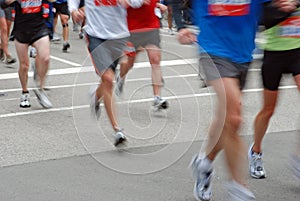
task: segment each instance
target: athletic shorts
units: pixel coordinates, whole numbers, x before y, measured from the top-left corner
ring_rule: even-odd
[[[79,8],[81,8],[85,6],[85,0],[80,0]]]
[[[300,48],[296,49],[284,51],[264,51],[264,55],[261,74],[262,72],[263,85],[266,89],[275,91],[278,90],[278,89],[282,75],[283,74],[287,73],[291,74],[295,76],[300,74]]]
[[[109,68],[115,71],[116,68],[118,64],[119,60],[123,55],[124,48],[127,40],[127,38],[110,40],[102,39],[91,36],[87,34],[88,48],[89,51],[98,74],[103,72]]]
[[[56,13],[59,14],[67,15],[70,16],[69,9],[68,11],[68,6],[67,2],[65,2],[60,4],[54,3],[53,2],[53,6],[56,10]]]
[[[160,48],[160,40],[159,29],[157,29],[153,30],[144,32],[137,32],[131,33],[131,34],[128,40],[128,44],[125,51],[127,52],[125,53],[132,55],[132,53],[136,52],[139,48],[144,48],[148,45],[154,45],[159,48]]]
[[[5,17],[5,13],[3,9],[0,7],[0,18],[1,18]]]
[[[12,14],[12,10],[15,8],[12,7],[8,7],[4,9],[5,15],[7,20],[12,21],[13,21]]]
[[[20,31],[14,30],[13,35],[14,33],[15,38],[18,42],[27,44],[31,45],[38,40],[43,37],[49,35],[49,30],[48,32],[47,26],[46,28],[42,28],[39,30],[35,32],[29,31]]]
[[[235,78],[239,80],[240,89],[242,90],[245,86],[246,78],[250,64],[250,62],[248,63],[241,63],[243,64],[233,62],[226,58],[220,57],[215,56],[204,53],[201,53],[199,63],[201,65],[199,66],[203,68],[207,81],[210,81],[222,78]]]

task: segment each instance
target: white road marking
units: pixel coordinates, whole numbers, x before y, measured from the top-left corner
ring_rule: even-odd
[[[63,107],[59,108],[45,109],[30,111],[23,112],[19,112],[3,114],[0,115],[0,118],[4,118],[20,116],[36,114],[43,113],[53,112],[66,111],[78,109],[87,108],[90,106],[88,105],[78,105],[80,106]],[[190,94],[175,96],[163,97],[168,100],[181,99],[191,98],[202,97],[206,97],[214,95],[214,93],[203,93],[199,94]],[[116,104],[142,103],[154,101],[153,100],[153,98],[148,98],[144,99],[140,99],[125,101],[121,101]],[[259,88],[255,89],[248,89],[242,91],[245,93],[259,92],[263,90],[262,88]],[[281,89],[294,89],[297,87],[293,85],[289,86],[283,86],[279,88]]]

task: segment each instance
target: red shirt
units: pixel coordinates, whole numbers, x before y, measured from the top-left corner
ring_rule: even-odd
[[[151,1],[149,5],[145,5],[145,3],[142,7],[138,8],[133,8],[129,7],[127,10],[127,17],[128,27],[130,32],[135,32],[148,30],[155,29],[159,29],[160,27],[160,23],[159,18],[155,15],[155,11],[157,0],[151,0]]]

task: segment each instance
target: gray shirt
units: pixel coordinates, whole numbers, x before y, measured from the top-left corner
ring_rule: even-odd
[[[128,37],[129,33],[127,23],[127,12],[125,6],[120,4],[118,0],[116,4],[110,5],[103,5],[103,2],[109,3],[115,0],[85,0],[85,7],[86,25],[84,29],[88,35],[98,38],[105,39],[118,39]],[[68,0],[69,8],[70,12],[74,11],[74,10],[78,9],[79,4],[81,0]],[[128,0],[129,6],[134,7],[138,7],[142,6],[144,0]],[[99,2],[97,6],[95,2]]]

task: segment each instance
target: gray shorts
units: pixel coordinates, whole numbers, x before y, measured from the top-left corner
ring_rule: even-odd
[[[12,7],[8,7],[4,9],[5,15],[7,20],[12,21],[13,21],[12,14],[12,10],[15,8]]]
[[[131,33],[131,35],[128,40],[132,43],[132,44],[136,51],[139,48],[144,48],[148,45],[154,45],[160,48],[160,36],[159,29],[154,29],[154,30],[142,32],[137,32]]]
[[[200,56],[199,64],[203,69],[207,80],[210,81],[222,78],[237,78],[239,81],[240,85],[240,89],[243,89],[245,85],[247,73],[250,65],[250,61],[249,63],[241,63],[243,64],[233,62],[228,59],[211,55],[210,55],[206,53],[201,53]]]
[[[0,6],[0,18],[1,18],[5,17],[7,20],[12,21],[12,11],[13,7],[8,7],[4,9],[3,10]]]
[[[0,7],[0,18],[1,18],[5,17],[5,13],[3,9]]]
[[[88,49],[92,58],[94,64],[98,74],[103,72],[109,68],[115,71],[116,68],[119,60],[123,55],[124,48],[127,40],[127,38],[110,40],[102,39],[87,35],[88,45]]]

